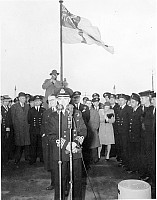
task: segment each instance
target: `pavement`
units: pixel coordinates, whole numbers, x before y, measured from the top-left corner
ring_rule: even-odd
[[[29,165],[26,161],[22,160],[20,163],[19,168],[14,167],[14,161],[10,161],[7,167],[3,168],[1,174],[1,199],[4,200],[54,200],[54,191],[48,191],[45,189],[50,183],[50,173],[44,170],[43,164],[38,161],[33,165]],[[108,161],[106,161],[103,156],[97,164],[91,165],[91,169],[88,170],[88,176],[83,178],[83,195],[82,200],[99,200],[114,199],[118,199],[118,185],[122,180],[133,179],[138,179],[139,175],[137,174],[130,174],[126,172],[124,168],[118,166],[118,164],[115,158],[112,158]],[[154,198],[155,194],[154,188],[152,191],[152,198]],[[70,198],[68,196],[67,200]]]

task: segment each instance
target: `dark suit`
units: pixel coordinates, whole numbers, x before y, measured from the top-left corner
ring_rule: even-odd
[[[126,106],[122,109],[119,108],[119,113],[118,111],[119,119],[119,120],[117,124],[118,126],[118,132],[120,139],[121,153],[122,163],[126,166],[128,166],[129,161],[128,152],[129,152],[128,145],[129,128],[129,118],[131,111],[131,107],[127,106],[129,105],[124,105]]]
[[[52,158],[54,166],[55,186],[55,200],[59,200],[59,170],[58,161],[59,149],[58,144],[59,120],[59,116],[57,112],[50,112],[50,113],[43,116],[43,122],[42,131],[43,137],[47,137],[51,144],[53,153]],[[65,198],[65,190],[67,177],[69,177],[69,155],[66,149],[67,145],[69,142],[70,130],[68,127],[68,115],[66,111],[65,114],[61,114],[62,127],[60,128],[62,129],[61,136],[63,139],[63,146],[61,150],[62,170],[62,199],[64,200]],[[82,164],[81,157],[82,159],[81,148],[80,151],[76,153],[73,153],[73,171],[74,175],[73,179],[73,195],[74,199],[82,199],[81,194],[81,187],[82,169],[81,162]],[[73,118],[73,126],[72,135],[73,141],[79,145],[79,142],[82,137],[86,137],[87,131],[86,127],[83,120],[82,115],[78,110],[75,110]]]
[[[31,162],[36,162],[37,157],[41,158],[40,159],[40,161],[43,161],[42,143],[41,135],[40,133],[40,129],[42,121],[43,111],[44,113],[45,109],[46,108],[40,107],[38,112],[35,107],[32,107],[28,112],[28,122],[30,125],[29,131],[30,133],[30,143],[31,141],[30,150]]]

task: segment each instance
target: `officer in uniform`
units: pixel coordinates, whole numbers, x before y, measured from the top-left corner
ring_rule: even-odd
[[[131,106],[132,108],[130,117],[129,118],[129,154],[129,165],[128,172],[137,172],[139,171],[140,161],[141,142],[141,133],[142,125],[141,116],[142,114],[140,104],[140,97],[138,94],[134,93],[132,93],[131,98],[131,102],[130,100]]]
[[[55,112],[56,112],[57,100],[55,95],[53,94],[52,94],[48,96],[48,101],[49,109],[46,110],[43,114],[43,118],[41,128],[42,142],[43,154],[44,162],[44,166],[45,170],[49,171],[51,174],[51,181],[50,185],[46,187],[46,190],[53,190],[54,188],[54,172],[53,155],[53,151],[52,144],[49,139],[49,130],[51,126],[51,118],[53,117],[52,113]]]
[[[40,162],[43,162],[42,142],[40,131],[42,121],[43,113],[45,110],[45,108],[41,107],[41,97],[39,95],[35,95],[37,96],[34,96],[34,107],[30,108],[28,112],[28,122],[30,125],[29,131],[30,133],[30,143],[31,141],[30,150],[30,163],[31,165],[35,163],[38,156],[40,158]]]
[[[151,170],[152,152],[152,138],[153,130],[152,132],[153,122],[154,117],[153,114],[154,106],[151,105],[150,100],[151,91],[149,90],[147,91],[141,92],[139,93],[141,98],[141,104],[143,105],[142,110],[142,123],[141,142],[141,161],[140,174],[141,174],[140,178],[145,181],[149,179],[151,174]]]
[[[81,92],[77,91],[73,92],[73,93],[71,97],[72,103],[72,104],[74,107],[74,113],[76,109],[77,110],[81,111],[84,122],[87,128],[88,128],[88,124],[90,119],[90,111],[87,105],[83,105],[80,101]],[[83,154],[83,158],[85,163],[86,169],[89,169],[90,167],[90,151],[88,143],[88,137],[89,139],[88,134],[84,141],[82,147],[83,145],[83,150],[82,148]]]
[[[119,106],[117,102],[116,104],[116,95],[114,94],[110,94],[110,99],[111,109],[113,109],[115,114],[115,121],[116,122],[112,123],[114,131],[115,145],[113,143],[112,146],[110,154],[110,157],[114,156],[112,157],[116,156],[117,161],[120,161],[119,152],[120,151],[119,148],[119,139],[118,130],[117,123],[119,119],[118,113],[119,109]]]
[[[126,98],[125,94],[120,94],[119,97],[119,106],[120,104],[119,113],[119,123],[117,124],[118,126],[118,132],[120,139],[121,156],[122,160],[122,165],[127,168],[129,163],[129,162],[128,158],[129,160],[128,153],[129,152],[128,145],[129,128],[129,119],[131,111],[131,107],[130,107],[126,104],[127,102],[127,96]]]
[[[9,103],[10,97],[8,95],[4,95],[3,98],[1,108],[1,118],[2,116],[1,123],[1,142],[2,158],[2,167],[7,164],[7,163],[9,159],[9,153],[11,141],[10,140],[10,135],[11,121],[11,117],[9,113],[10,112],[9,109],[8,105]]]
[[[69,140],[70,142],[70,133],[69,120],[69,116],[73,116],[72,125],[72,144],[73,166],[73,198],[78,200],[83,198],[82,197],[82,185],[81,181],[82,177],[82,159],[81,146],[85,137],[86,137],[87,131],[85,124],[83,120],[81,112],[79,110],[75,110],[75,112],[73,112],[73,105],[69,106],[71,91],[69,91],[69,88],[63,88],[57,93],[56,93],[58,104],[58,108],[56,112],[51,113],[51,117],[45,116],[47,118],[43,118],[44,126],[48,133],[48,138],[51,144],[52,144],[53,152],[52,158],[54,163],[55,188],[55,200],[59,200],[59,187],[60,189],[59,180],[59,166],[58,162],[59,158],[59,148],[61,148],[61,157],[62,163],[61,167],[62,171],[62,200],[66,199],[65,198],[65,193],[67,178],[69,175],[70,170],[69,169],[69,163],[70,159],[69,157],[70,145]],[[59,136],[59,114],[60,112],[61,122],[61,143],[60,145]],[[44,135],[44,129],[42,132],[43,132]]]

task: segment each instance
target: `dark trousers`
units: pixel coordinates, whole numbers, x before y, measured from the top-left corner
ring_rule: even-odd
[[[120,139],[121,153],[122,163],[126,166],[128,166],[129,162],[129,153],[128,140],[128,136],[124,134],[120,134]]]
[[[118,160],[120,160],[122,158],[121,153],[122,149],[121,151],[122,147],[121,144],[122,146],[122,144],[120,140],[120,136],[118,132],[119,131],[114,131],[115,141],[115,151],[117,159]]]
[[[79,159],[73,160],[73,199],[76,200],[82,200],[82,162],[81,158]],[[62,164],[62,198],[60,199],[65,200],[65,191],[67,187],[66,185],[69,178],[70,168],[70,162],[68,161],[63,161]],[[59,182],[59,168],[58,161],[54,162],[54,167],[55,185],[55,196],[54,200],[59,200],[59,187],[60,189]]]
[[[31,144],[30,147],[30,153],[31,161],[36,162],[37,157],[39,157],[41,161],[43,161],[43,157],[42,144],[42,139],[41,135],[33,132],[31,132],[30,137]]]
[[[31,146],[28,145],[24,145],[26,146],[16,146],[15,161],[18,162],[19,162],[22,156],[23,151],[24,151],[25,159],[25,160],[29,160],[29,154],[30,156],[29,147]]]
[[[8,162],[9,158],[10,142],[9,133],[5,132],[7,131],[2,131],[1,134],[1,154],[2,156],[1,161],[3,165],[4,163],[4,165]]]
[[[138,171],[140,170],[139,165],[140,167],[140,152],[141,148],[140,141],[138,142],[129,142],[129,169],[133,171]]]
[[[141,139],[141,163],[140,172],[142,175],[147,174],[145,175],[150,175],[152,166],[151,167],[152,163],[152,144],[151,135],[149,135],[149,133],[145,131],[143,131]]]

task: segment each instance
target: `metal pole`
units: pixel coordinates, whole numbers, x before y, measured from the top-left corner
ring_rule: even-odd
[[[59,158],[58,162],[59,166],[59,200],[62,200],[62,176],[61,163],[62,165],[61,156],[61,110],[59,110],[59,143],[60,141],[59,150]]]
[[[152,91],[154,91],[154,80],[153,73],[153,69],[152,71]]]
[[[72,157],[72,115],[70,116],[69,114],[68,119],[68,123],[70,131],[70,156],[69,154],[70,158],[70,182],[69,180],[70,188],[70,200],[72,200],[73,196],[72,198],[73,188],[73,182],[72,173],[73,167],[71,166],[73,166],[72,162],[73,164]]]
[[[63,0],[59,0],[60,6],[60,80],[63,86],[63,52],[62,37],[62,6]]]

